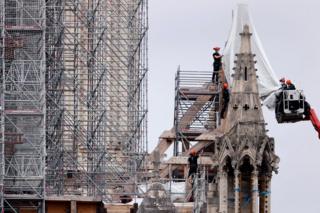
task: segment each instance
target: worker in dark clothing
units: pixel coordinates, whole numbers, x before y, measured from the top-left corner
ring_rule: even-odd
[[[219,78],[219,70],[221,69],[222,61],[222,57],[223,57],[219,52],[220,48],[218,47],[213,48],[214,52],[215,51],[212,56],[213,56],[214,61],[213,64],[213,71],[212,82],[218,82]]]
[[[197,173],[198,167],[198,156],[195,150],[191,150],[190,155],[190,157],[188,159],[189,167],[189,171],[188,178],[190,178],[189,180],[192,185],[192,189],[195,189],[194,188],[194,179]],[[194,191],[192,190],[192,193],[189,199],[189,202],[193,202],[194,200]]]
[[[286,86],[286,90],[296,90],[296,89],[295,85],[290,81],[292,80],[287,80],[286,82],[287,88]]]
[[[303,103],[299,101],[291,101],[289,106],[287,102],[284,102],[284,99],[287,99],[287,93],[282,92],[285,90],[296,90],[296,89],[295,85],[290,81],[292,80],[286,80],[283,78],[280,79],[281,86],[280,91],[276,96],[276,102],[275,113],[277,120],[281,118],[281,114],[282,116],[284,113],[284,107],[289,107],[290,111],[291,110],[295,110],[303,106],[301,106]],[[309,107],[308,103],[305,103],[305,112],[304,110],[305,117],[309,117]]]
[[[223,120],[225,112],[227,108],[230,98],[230,93],[228,88],[228,84],[226,83],[224,83],[223,86],[222,96],[223,100],[223,104],[221,112],[221,117]]]
[[[276,95],[276,104],[275,111],[276,117],[279,112],[283,112],[283,107],[282,103],[283,97],[283,90],[286,90],[287,88],[287,86],[285,78],[284,77],[279,80],[281,85],[280,90]]]
[[[286,78],[282,78],[278,81],[280,81],[281,87],[280,89],[284,90],[285,88],[286,90],[287,85],[285,79]]]
[[[189,177],[197,173],[198,166],[198,162],[197,161],[199,156],[197,154],[195,150],[191,150],[190,155],[189,159],[188,157],[189,168],[189,172],[188,177]]]

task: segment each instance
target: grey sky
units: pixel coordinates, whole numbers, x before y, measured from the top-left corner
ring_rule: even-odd
[[[223,46],[227,38],[231,25],[231,13],[236,1],[206,0],[149,0],[149,7],[150,30],[149,35],[149,62],[150,66],[149,83],[149,151],[153,149],[161,132],[172,127],[173,123],[174,87],[174,76],[178,65],[187,70],[211,70],[211,50],[214,45]],[[308,100],[320,115],[320,98],[318,94],[320,82],[319,74],[320,48],[320,0],[280,0],[256,1],[252,0],[249,6],[253,20],[270,62],[278,77],[288,77],[295,83],[298,88],[304,90]],[[310,122],[305,122],[294,124],[277,124],[273,112],[265,110],[265,118],[270,131],[269,135],[275,137],[276,152],[281,158],[279,174],[274,176],[272,190],[272,210],[276,213],[288,212],[293,213],[320,213],[320,207],[320,148],[320,141]]]

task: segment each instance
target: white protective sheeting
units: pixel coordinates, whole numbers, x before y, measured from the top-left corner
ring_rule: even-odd
[[[280,87],[277,76],[275,74],[267,58],[263,48],[261,42],[255,29],[248,9],[248,4],[238,4],[236,9],[233,13],[233,21],[231,30],[230,35],[225,47],[223,60],[224,64],[224,69],[226,76],[227,80],[231,85],[232,78],[231,76],[234,72],[233,68],[235,59],[235,54],[239,52],[240,48],[240,41],[241,39],[239,34],[243,31],[243,26],[247,24],[252,32],[252,52],[256,55],[255,60],[257,61],[256,65],[258,78],[259,90],[261,98],[265,98],[270,95]]]

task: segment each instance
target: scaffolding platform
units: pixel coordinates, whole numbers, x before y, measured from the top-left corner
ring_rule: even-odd
[[[211,120],[215,122],[216,113],[218,109],[219,103],[220,86],[218,82],[212,82],[212,71],[183,71],[179,68],[176,75],[175,91],[176,95],[175,98],[174,127],[176,135],[176,139],[174,145],[174,155],[176,156],[187,151],[192,146],[195,139],[203,133],[213,128],[212,122],[210,123],[207,121]]]
[[[5,115],[20,116],[44,116],[44,112],[43,112],[40,110],[4,110]]]
[[[42,31],[43,29],[38,25],[6,25],[5,27],[6,31]]]

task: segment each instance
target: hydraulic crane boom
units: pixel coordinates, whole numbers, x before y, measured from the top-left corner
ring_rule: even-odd
[[[320,122],[316,114],[315,110],[311,108],[309,111],[309,114],[310,120],[312,123],[315,129],[318,133],[318,137],[320,138]]]

